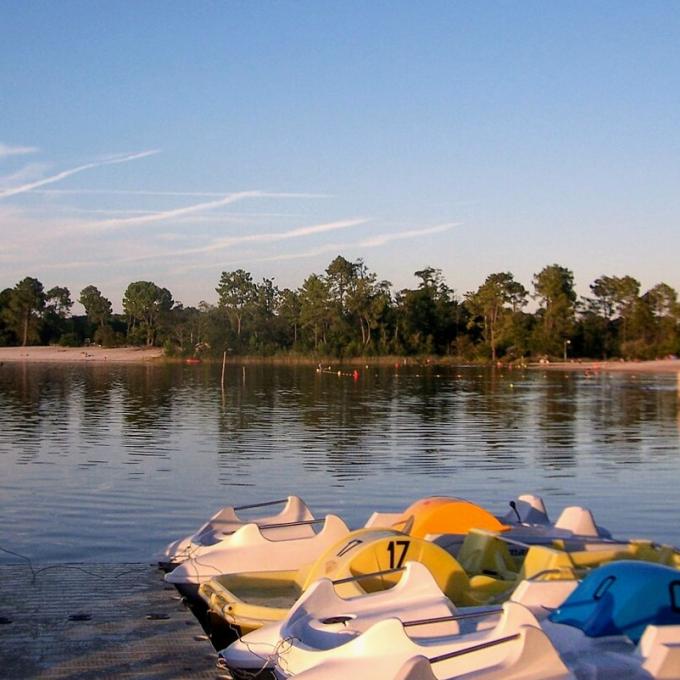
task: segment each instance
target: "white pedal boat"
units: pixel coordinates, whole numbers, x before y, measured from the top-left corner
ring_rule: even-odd
[[[223,574],[250,572],[294,570],[313,562],[329,548],[350,534],[350,530],[343,520],[335,515],[327,515],[325,519],[282,521],[260,520],[256,523],[217,525],[199,531],[198,541],[191,537],[184,539],[184,560],[164,577],[167,582],[180,586],[197,586]],[[400,513],[373,513],[364,528],[396,528],[420,539],[426,534],[435,534],[448,527],[456,531],[456,535],[465,535],[473,526],[496,531],[503,531],[508,528],[489,512],[471,502],[455,498],[434,497],[418,500]],[[231,508],[219,512],[228,518],[234,516]],[[321,529],[316,533],[313,526],[322,523]],[[219,528],[221,538],[213,540]],[[169,555],[174,549],[171,544],[166,551]]]
[[[266,667],[277,678],[293,677],[306,680],[363,679],[434,680],[445,678],[526,679],[576,678],[586,680],[627,677],[631,680],[680,678],[680,571],[656,564],[629,561],[610,564],[592,572],[547,619],[539,620],[529,608],[537,593],[517,593],[529,606],[513,601],[504,604],[500,613],[484,615],[479,609],[452,610],[436,593],[418,568],[409,564],[402,588],[406,599],[402,609],[374,595],[343,602],[348,615],[338,617],[338,598],[321,581],[298,602],[284,623],[251,633],[219,654],[237,679]],[[337,614],[320,618],[309,612],[314,610]],[[371,615],[369,600],[375,596],[376,609]],[[559,582],[541,584],[555,588]]]
[[[162,565],[171,565],[178,564],[190,558],[199,556],[202,550],[215,545],[232,535],[239,529],[247,524],[255,524],[261,527],[266,536],[284,538],[298,538],[313,535],[312,523],[316,518],[302,499],[297,496],[289,496],[283,499],[238,506],[226,506],[217,512],[194,533],[169,544],[158,558]],[[284,504],[280,512],[250,519],[239,516],[239,512],[255,510],[276,506]]]
[[[312,562],[328,548],[350,532],[344,521],[335,515],[329,515],[323,520],[315,518],[301,499],[291,495],[282,512],[277,515],[261,518],[248,523],[235,513],[239,510],[264,507],[280,501],[223,509],[193,535],[169,545],[163,556],[167,564],[180,563],[165,579],[176,585],[197,586],[221,574],[268,570],[279,571],[295,569]],[[423,537],[436,543],[455,556],[470,530],[481,529],[499,532],[531,544],[547,543],[558,538],[570,541],[570,546],[578,546],[605,538],[610,534],[596,525],[590,511],[582,508],[566,508],[555,524],[550,523],[541,498],[525,494],[511,503],[513,510],[504,517],[496,517],[482,507],[464,499],[441,497],[423,498],[399,513],[373,513],[363,528],[397,528],[412,536]],[[314,526],[322,523],[322,527],[317,533]],[[523,550],[515,547],[514,551],[519,554]]]
[[[430,637],[444,632],[451,634],[491,628],[496,625],[502,609],[497,606],[486,606],[457,608],[442,591],[426,566],[420,562],[405,563],[403,576],[393,588],[356,597],[344,598],[338,594],[335,582],[327,578],[320,579],[307,589],[291,610],[288,617],[279,623],[267,625],[244,636],[219,653],[220,657],[235,677],[246,676],[264,668],[274,667],[287,640],[298,640],[308,648],[327,649],[341,646],[370,629],[374,624],[389,618],[412,622],[409,627],[409,636],[414,639]],[[553,581],[524,581],[513,595],[513,600],[523,604],[538,616],[543,617],[562,603],[578,584],[576,580],[557,580]]]

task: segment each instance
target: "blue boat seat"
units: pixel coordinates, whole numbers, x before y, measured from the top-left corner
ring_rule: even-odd
[[[590,637],[599,637],[613,635],[625,635],[636,645],[648,625],[663,625],[680,624],[680,570],[658,564],[635,561],[619,561],[601,567],[591,572],[558,609],[548,617],[553,622],[576,627]]]

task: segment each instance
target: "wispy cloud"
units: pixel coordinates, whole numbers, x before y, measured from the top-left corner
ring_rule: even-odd
[[[413,239],[446,232],[463,223],[457,222],[452,222],[423,228],[383,234],[349,243],[333,243],[294,253],[284,253],[261,257],[240,257],[234,260],[226,262],[191,265],[179,268],[175,271],[182,272],[213,268],[217,266],[228,266],[245,262],[254,263],[285,261],[299,259],[305,259],[328,253],[346,251],[351,249],[379,247],[393,241]]]
[[[169,220],[185,216],[193,213],[210,210],[249,198],[261,197],[264,192],[256,191],[243,191],[224,196],[218,200],[194,204],[180,208],[121,218],[114,218],[81,225],[77,227],[78,230],[95,231],[105,231],[117,228],[135,225],[141,225]]]
[[[406,240],[448,231],[462,223],[452,222],[425,228],[405,231],[387,234],[377,235],[359,242],[355,246],[368,248],[379,247],[393,241],[402,240]]]
[[[197,203],[183,207],[160,211],[148,211],[144,213],[133,214],[127,217],[114,218],[87,223],[82,223],[64,230],[67,232],[103,232],[126,227],[150,224],[159,222],[174,221],[181,222],[189,216],[197,213],[211,210],[249,198],[295,198],[308,197],[310,194],[294,193],[270,192],[252,190],[233,193],[227,195],[221,194],[219,200]],[[228,222],[228,216],[223,219]]]
[[[221,197],[225,195],[224,192],[215,192],[201,191],[203,192],[181,191],[127,190],[112,189],[49,189],[36,191],[34,193],[50,194],[57,195],[86,195],[90,194],[109,195],[159,196],[168,197]],[[322,193],[280,192],[275,193],[265,192],[262,194],[267,197],[290,198],[331,198],[333,195]]]
[[[38,178],[43,176],[47,170],[48,166],[43,163],[29,163],[9,174],[0,177],[0,189],[8,188],[19,183],[25,183],[36,180]]]
[[[0,191],[0,199],[19,194],[28,192],[42,186],[60,181],[68,177],[86,170],[109,165],[128,162],[157,154],[160,150],[150,150],[137,153],[112,157],[106,159],[85,164],[56,174],[45,178]]]
[[[18,155],[24,155],[28,154],[35,153],[39,150],[37,147],[19,146],[11,146],[6,144],[0,143],[0,159],[11,156]]]
[[[120,262],[132,262],[157,259],[166,259],[174,257],[184,257],[190,255],[204,254],[219,251],[237,245],[249,243],[272,243],[314,235],[361,225],[371,221],[367,218],[355,218],[347,220],[342,220],[301,227],[286,231],[260,234],[250,234],[239,236],[232,236],[216,240],[204,246],[184,249],[171,252],[157,253],[129,258]]]

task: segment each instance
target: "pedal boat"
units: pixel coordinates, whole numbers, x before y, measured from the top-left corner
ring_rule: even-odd
[[[310,565],[327,550],[350,535],[350,530],[340,517],[328,514],[324,520],[306,520],[294,521],[289,524],[277,523],[244,524],[212,544],[192,547],[185,560],[164,577],[166,581],[175,585],[186,594],[192,595],[197,586],[223,574],[236,574],[246,572],[297,570]],[[458,535],[467,533],[471,528],[482,528],[499,532],[507,531],[509,527],[483,508],[473,503],[461,499],[441,497],[419,499],[400,513],[374,513],[363,528],[393,528],[405,531],[415,537],[439,533],[446,529],[453,531]],[[314,527],[321,522],[323,525],[317,534]]]
[[[551,521],[542,498],[531,494],[524,494],[509,503],[510,509],[505,515],[496,517],[502,524],[508,527],[506,536],[518,541],[534,545],[549,545],[556,540],[563,540],[572,550],[586,545],[593,546],[599,538],[604,542],[612,540],[612,535],[607,529],[597,524],[591,510],[580,506],[569,506],[563,509],[555,522]],[[440,533],[433,533],[426,537],[456,556],[468,533],[457,532],[453,529],[446,529]]]
[[[332,579],[320,578],[305,591],[282,622],[268,624],[235,641],[219,653],[219,657],[234,678],[251,678],[254,673],[273,668],[290,639],[309,649],[328,650],[343,645],[370,629],[375,624],[391,617],[406,621],[409,636],[414,639],[427,638],[443,633],[456,634],[494,627],[502,610],[497,605],[459,608],[444,594],[425,565],[419,562],[408,561],[397,584],[390,589],[347,598],[339,597]],[[513,594],[512,600],[526,605],[538,617],[544,617],[563,602],[579,583],[574,580],[555,580],[551,581],[523,581]]]
[[[589,510],[577,507],[566,508],[554,524],[550,522],[543,500],[536,495],[524,494],[509,503],[511,509],[503,516],[494,516],[482,507],[463,499],[443,497],[423,498],[404,511],[396,513],[376,512],[367,521],[363,528],[397,526],[412,508],[416,507],[421,517],[413,520],[428,526],[430,538],[455,555],[470,528],[479,528],[509,531],[514,538],[534,543],[547,542],[555,538],[583,537],[588,540],[595,536],[610,538],[609,532],[596,524]],[[314,527],[323,523],[323,519],[316,519],[304,501],[296,495],[282,499],[238,506],[226,506],[216,513],[194,533],[171,543],[164,549],[158,560],[161,567],[171,570],[186,560],[200,558],[207,552],[219,549],[223,543],[228,545],[236,531],[246,525],[253,523],[260,527],[264,536],[271,540],[284,540],[311,537],[315,532]],[[283,508],[277,514],[268,514],[262,517],[244,518],[239,513],[273,507],[282,504]],[[442,501],[448,505],[444,513],[441,508]],[[434,521],[433,514],[437,514],[438,522]],[[415,534],[422,534],[416,526]],[[430,514],[423,512],[429,506]]]
[[[468,535],[456,559],[441,563],[455,575],[450,581],[456,585],[444,595],[438,582],[429,575],[424,564],[409,563],[396,586],[380,594],[357,595],[344,599],[332,578],[324,578],[310,586],[281,624],[266,627],[249,634],[224,652],[230,668],[262,667],[262,658],[270,658],[282,641],[291,638],[305,640],[305,631],[309,627],[312,636],[322,634],[326,648],[337,646],[364,631],[377,621],[391,615],[401,619],[419,620],[423,623],[430,618],[456,614],[456,605],[477,605],[477,610],[466,607],[467,615],[472,611],[488,611],[489,606],[508,599],[523,605],[539,618],[544,618],[552,610],[559,606],[578,585],[578,580],[600,565],[619,560],[651,561],[680,568],[680,554],[670,546],[659,546],[648,541],[612,542],[603,545],[599,539],[591,550],[567,551],[559,540],[554,546],[521,544],[505,536],[473,529]],[[234,622],[225,611],[226,600],[231,596],[224,593],[219,608],[214,601],[211,607],[214,613]],[[256,650],[257,657],[248,663],[250,650]],[[519,555],[511,555],[510,548],[520,549]]]
[[[263,528],[267,536],[281,538],[300,538],[309,536],[314,533],[311,522],[316,518],[302,499],[297,496],[289,496],[283,499],[238,506],[226,506],[219,510],[204,524],[192,534],[171,543],[164,549],[158,560],[162,567],[171,569],[188,559],[200,556],[202,551],[234,535],[237,530],[248,524],[254,524]],[[239,512],[270,508],[283,504],[283,508],[277,513],[248,519],[239,516]]]
[[[438,586],[451,600],[473,604],[465,598],[469,579],[454,557],[434,543],[391,529],[361,529],[351,533],[324,553],[317,561],[298,570],[271,572],[253,572],[224,574],[202,584],[199,588],[199,594],[213,616],[218,617],[242,635],[266,624],[283,620],[298,599],[314,582],[323,577],[330,579],[341,597],[351,597],[388,589],[398,584],[405,560],[419,561],[428,568]]]
[[[385,680],[433,680],[457,678],[495,680],[552,680],[572,678],[580,680],[602,680],[612,678],[667,680],[680,677],[680,574],[677,569],[651,563],[624,561],[610,564],[589,573],[558,608],[541,621],[526,605],[513,601],[503,603],[500,613],[461,610],[452,614],[426,619],[393,615],[352,634],[329,635],[321,621],[305,621],[304,607],[296,609],[281,628],[285,636],[269,655],[260,646],[260,667],[269,662],[269,675],[280,679],[294,676],[303,680],[330,680],[350,677],[354,680],[368,680],[376,677],[376,668]],[[238,656],[227,649],[220,654],[231,668]],[[245,677],[248,668],[241,663],[234,673],[234,678]],[[252,633],[241,641],[240,650],[256,641]],[[330,620],[325,626],[336,629],[347,623]],[[414,632],[422,626],[428,627],[426,634]]]

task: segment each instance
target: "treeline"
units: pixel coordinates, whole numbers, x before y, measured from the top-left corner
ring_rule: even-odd
[[[112,314],[112,304],[93,284],[80,291],[78,298],[87,315],[73,316],[70,289],[58,286],[46,291],[39,280],[28,277],[0,293],[0,345],[54,344],[81,346],[90,342],[107,346],[130,344],[163,346],[168,354],[180,356],[221,356],[224,350],[231,354],[271,355],[284,354],[338,357],[392,355],[447,355],[467,360],[478,359],[513,361],[528,356],[652,359],[680,353],[680,307],[675,289],[662,282],[643,293],[639,282],[631,276],[601,276],[590,285],[591,296],[579,298],[575,292],[573,272],[557,264],[549,265],[533,276],[531,292],[508,272],[493,273],[475,290],[456,297],[439,270],[429,267],[415,273],[418,287],[393,292],[390,282],[379,280],[361,260],[352,262],[338,255],[321,274],[310,274],[298,290],[279,289],[270,278],[257,282],[243,269],[223,273],[216,288],[218,303],[186,307],[174,300],[170,291],[146,280],[129,284],[122,300],[123,314]],[[532,314],[525,309],[531,297],[538,307]]]

